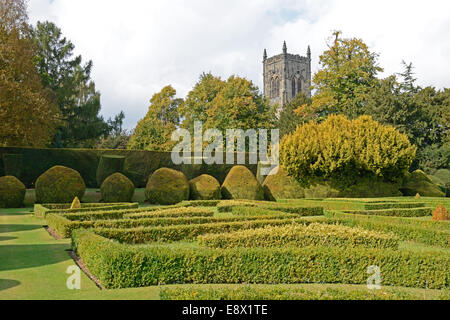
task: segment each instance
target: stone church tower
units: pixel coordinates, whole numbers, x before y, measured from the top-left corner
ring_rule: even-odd
[[[281,107],[285,104],[290,101],[302,90],[309,98],[311,95],[311,91],[310,87],[311,79],[311,53],[309,45],[306,57],[287,53],[287,49],[286,42],[283,43],[283,53],[269,58],[268,59],[266,50],[265,48],[263,57],[264,95],[269,98],[272,104],[277,104]]]

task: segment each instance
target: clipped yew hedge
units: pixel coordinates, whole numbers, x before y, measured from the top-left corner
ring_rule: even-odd
[[[297,247],[316,246],[333,246],[345,248],[353,247],[382,248],[398,249],[399,241],[396,236],[379,232],[365,230],[361,228],[354,228],[338,225],[332,225],[313,223],[308,225],[304,225],[270,226],[264,228],[238,231],[236,232],[216,234],[210,234],[199,236],[198,241],[202,245],[214,248],[255,247],[276,247],[293,246]]]
[[[409,208],[405,209],[397,208],[392,209],[370,210],[344,210],[345,213],[357,214],[362,215],[373,215],[386,216],[409,217],[417,217],[432,216],[433,208],[429,207],[425,207],[423,208]]]
[[[135,212],[139,207],[139,203],[97,203],[83,203],[82,208],[76,209],[71,209],[69,204],[34,204],[34,216],[43,218],[50,214],[58,214],[79,213],[99,211],[107,211],[122,210],[125,212]]]
[[[263,248],[201,249],[190,247],[132,246],[115,242],[89,231],[81,229],[73,231],[72,244],[75,251],[89,269],[100,281],[103,286],[109,289],[118,288],[140,287],[167,284],[198,283],[270,283],[274,284],[305,283],[326,283],[365,284],[368,276],[367,271],[369,266],[376,265],[381,269],[383,285],[436,289],[442,289],[450,286],[450,275],[448,271],[450,257],[439,252],[418,252],[383,249],[320,247],[290,248]]]
[[[231,201],[223,201],[218,204],[217,208],[219,212],[232,212],[234,207],[253,207],[261,209],[273,210],[278,211],[289,213],[293,213],[302,216],[314,216],[323,215],[323,207],[307,207],[300,205],[285,203],[277,203],[262,201],[239,201],[233,200]]]

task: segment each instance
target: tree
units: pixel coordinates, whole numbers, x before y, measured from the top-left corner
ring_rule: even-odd
[[[123,111],[122,111],[112,119],[111,118],[107,121],[109,128],[109,134],[105,137],[101,137],[98,143],[97,148],[102,149],[126,149],[130,139],[131,135],[127,129],[123,129],[123,120],[125,119],[125,115]]]
[[[330,181],[334,184],[346,187],[356,183],[358,179],[366,177],[380,178],[386,181],[398,181],[408,170],[415,156],[416,148],[409,141],[406,135],[402,134],[392,127],[382,125],[375,121],[369,116],[362,116],[354,120],[350,120],[341,115],[331,115],[323,122],[319,124],[312,122],[299,126],[295,132],[284,137],[281,142],[280,151],[280,160],[287,172],[305,186]]]
[[[328,45],[329,49],[320,56],[320,69],[314,76],[312,89],[316,91],[311,105],[304,104],[295,111],[304,117],[318,118],[322,119],[326,118],[329,114],[343,114],[352,119],[362,115],[368,93],[377,82],[376,74],[382,70],[377,63],[378,55],[370,51],[367,45],[360,39],[342,39],[340,30],[333,33],[334,38],[333,42]]]
[[[26,9],[26,2],[22,0],[1,0],[0,5],[0,128],[0,145],[42,147],[46,146],[54,134],[55,128],[59,120],[59,111],[53,99],[50,91],[43,88],[39,75],[33,62],[37,50],[31,35],[31,28],[28,24],[28,19]]]
[[[306,96],[303,92],[300,92],[293,100],[284,105],[279,117],[276,127],[280,130],[280,138],[296,130],[296,128],[300,125],[305,121],[303,117],[299,115],[294,111],[303,105],[311,105],[311,99]]]
[[[182,99],[176,98],[176,90],[170,85],[163,88],[160,92],[153,95],[150,101],[151,104],[145,117],[139,121],[129,142],[128,149],[132,149],[158,151],[171,151],[176,142],[171,141],[172,132],[176,130],[176,127],[180,121],[178,110],[179,107],[183,101]]]
[[[82,56],[73,56],[74,44],[62,35],[61,29],[51,22],[38,22],[34,32],[35,41],[39,49],[36,59],[37,66],[44,86],[52,90],[55,96],[62,115],[63,123],[59,128],[53,143],[53,147],[91,147],[95,145],[99,137],[108,134],[108,125],[99,114],[101,108],[100,93],[96,91],[95,84],[91,79],[92,61],[82,64]]]
[[[226,129],[269,129],[273,127],[273,122],[275,111],[270,105],[268,101],[259,91],[258,87],[247,79],[235,76],[230,76],[226,82],[208,73],[201,76],[199,81],[189,93],[187,98],[181,109],[184,120],[182,126],[193,131],[193,121],[199,121],[203,122],[203,128],[208,129],[212,128],[220,130],[225,137]]]

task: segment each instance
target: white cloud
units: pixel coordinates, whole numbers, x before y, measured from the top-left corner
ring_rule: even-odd
[[[287,40],[288,52],[305,54],[308,43],[313,51],[313,68],[317,69],[318,57],[326,47],[326,40],[334,29],[342,30],[345,37],[360,37],[375,51],[380,53],[380,63],[387,75],[401,71],[401,61],[413,62],[419,84],[439,87],[450,87],[450,36],[449,2],[445,0],[414,1],[300,0],[252,0],[248,1],[232,0],[148,1],[131,0],[127,1],[111,0],[30,0],[30,17],[33,23],[39,20],[51,20],[62,28],[63,32],[76,46],[76,53],[94,61],[93,78],[102,94],[102,114],[109,117],[124,109],[126,116],[126,126],[131,129],[146,112],[151,96],[167,84],[172,84],[182,98],[192,88],[201,72],[210,71],[225,78],[234,73],[252,80],[261,88],[262,83],[262,50],[267,47],[269,56],[280,53],[283,40]]]

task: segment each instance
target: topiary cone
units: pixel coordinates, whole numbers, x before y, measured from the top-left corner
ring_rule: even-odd
[[[81,205],[80,201],[78,197],[75,197],[71,205],[70,209],[81,209]]]
[[[450,220],[450,215],[447,209],[441,204],[435,210],[433,214],[432,220],[437,221],[445,221]]]

